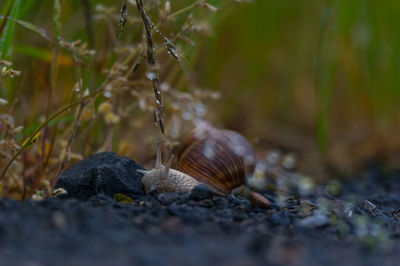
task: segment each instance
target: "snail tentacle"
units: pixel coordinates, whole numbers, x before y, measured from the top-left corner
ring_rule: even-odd
[[[163,171],[162,172],[162,176],[164,179],[168,178],[168,175],[170,168],[171,167],[174,156],[173,154],[172,154],[169,159],[166,166],[165,166]]]
[[[139,169],[137,169],[136,172],[143,173],[141,174],[146,175],[150,173],[151,171]]]
[[[162,163],[161,152],[161,148],[160,144],[161,146],[160,142],[157,142],[157,147],[156,160],[155,167],[156,169],[161,168],[163,167]]]

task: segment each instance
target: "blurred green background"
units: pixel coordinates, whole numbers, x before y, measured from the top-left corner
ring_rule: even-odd
[[[379,156],[398,164],[397,156],[399,147],[400,37],[400,2],[395,0],[373,1],[364,0],[290,1],[259,0],[235,9],[218,24],[211,42],[205,45],[201,55],[204,60],[200,67],[204,85],[223,91],[223,102],[217,106],[219,120],[229,127],[249,130],[251,135],[267,146],[277,146],[295,150],[302,154],[309,169],[317,166],[319,160],[346,169],[355,163]]]
[[[262,157],[272,148],[296,153],[301,163],[301,168],[310,173],[321,173],[329,166],[346,170],[370,158],[381,157],[398,164],[400,120],[399,104],[400,80],[400,0],[373,1],[369,0],[257,0],[252,1],[210,0],[209,3],[219,8],[219,12],[213,13],[203,9],[193,11],[195,19],[208,30],[193,37],[194,45],[184,43],[178,44],[185,58],[180,70],[187,79],[173,84],[180,90],[186,90],[188,85],[221,92],[221,99],[211,103],[207,118],[218,126],[233,129],[243,133],[252,143]],[[15,114],[17,121],[35,127],[46,110],[46,98],[53,45],[37,34],[17,25],[12,40],[12,48],[6,58],[14,63],[15,68],[22,71],[22,76],[1,83],[0,96],[12,100],[21,85],[22,96]],[[61,37],[70,41],[78,39],[91,41],[85,18],[84,3],[90,3],[90,11],[96,14],[96,5],[101,4],[120,10],[123,1],[106,0],[102,1],[62,1]],[[90,85],[100,84],[103,79],[101,68],[109,66],[116,57],[108,34],[109,26],[118,31],[118,24],[97,23],[92,22],[93,40],[90,47],[104,52],[97,56],[105,58],[100,65],[86,71]],[[28,21],[52,33],[52,1],[34,0],[23,0],[18,16],[21,20]],[[57,93],[52,100],[53,108],[66,100],[69,90],[77,80],[71,58],[62,51],[59,60],[60,67],[57,83]],[[165,1],[148,1],[150,17],[156,22],[159,12],[156,7],[165,5]],[[126,27],[124,39],[133,41],[140,36],[140,29]],[[191,4],[194,0],[170,0],[172,12]],[[5,14],[9,0],[3,0],[0,4],[0,10]],[[177,18],[176,24],[181,24],[187,19],[185,15]],[[130,5],[130,14],[138,14]]]

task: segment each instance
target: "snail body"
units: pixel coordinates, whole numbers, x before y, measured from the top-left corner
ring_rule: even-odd
[[[180,192],[191,191],[195,186],[201,184],[197,180],[190,176],[186,174],[179,171],[173,169],[169,169],[168,175],[163,178],[161,172],[165,170],[163,168],[155,169],[155,168],[149,171],[140,170],[140,172],[144,174],[142,181],[143,186],[144,185],[146,193],[148,193],[152,190],[156,189],[161,192]]]
[[[136,170],[143,174],[142,183],[147,194],[151,191],[156,189],[160,192],[181,192],[190,191],[196,186],[201,183],[189,175],[173,169],[168,169],[168,174],[164,174],[167,167],[163,166],[160,168],[154,168],[150,171],[142,170]]]
[[[143,170],[136,170],[144,175],[142,180],[146,193],[156,189],[160,192],[179,192],[190,191],[196,186],[200,184],[205,184],[217,194],[230,194],[234,188],[245,184],[246,174],[251,169],[254,164],[254,153],[249,143],[240,135],[232,131],[224,130],[220,130],[210,127],[202,127],[195,129],[191,132],[179,151],[177,159],[179,170],[170,169],[172,163],[173,157],[170,158],[166,166],[162,166],[160,145],[158,145],[157,152],[157,157],[155,166],[151,171]]]
[[[172,163],[173,157],[172,155],[166,166],[161,163],[161,153],[160,144],[158,144],[157,149],[157,156],[156,163],[154,168],[150,170],[144,170],[138,169],[137,172],[143,173],[142,183],[145,189],[145,192],[148,193],[153,190],[157,190],[161,192],[182,192],[189,191],[195,186],[200,184],[200,182],[188,175],[184,173],[170,168]]]

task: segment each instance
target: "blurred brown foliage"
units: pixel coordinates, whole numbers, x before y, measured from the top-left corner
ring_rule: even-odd
[[[48,196],[59,172],[71,164],[96,152],[110,150],[130,157],[145,165],[154,157],[154,141],[160,136],[153,122],[155,103],[152,80],[157,73],[164,101],[166,125],[166,145],[170,148],[177,144],[182,136],[204,118],[218,127],[236,130],[249,139],[260,158],[265,158],[271,150],[280,149],[298,159],[298,169],[319,179],[330,175],[328,169],[350,171],[370,158],[381,158],[394,165],[399,164],[400,130],[399,96],[400,36],[396,12],[400,7],[399,1],[389,0],[378,3],[360,0],[293,1],[267,0],[244,1],[216,0],[145,1],[145,8],[152,25],[157,63],[153,69],[147,65],[147,39],[135,1],[126,1],[127,10],[121,13],[124,1],[102,0],[62,1],[6,0],[0,3],[1,18],[0,49],[2,53],[0,92],[0,164],[3,169],[19,149],[22,153],[15,159],[3,181],[2,192],[17,198],[28,198],[40,189]],[[64,107],[65,111],[48,121],[52,114]],[[41,133],[38,141],[33,142],[38,127]]]

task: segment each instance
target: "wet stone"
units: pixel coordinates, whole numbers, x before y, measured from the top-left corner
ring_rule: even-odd
[[[360,204],[360,208],[369,212],[374,212],[376,209],[376,205],[371,202],[367,200],[365,200]]]
[[[110,197],[117,193],[121,193],[134,199],[145,194],[141,182],[142,174],[135,171],[143,168],[134,161],[126,157],[122,157],[112,152],[102,152],[94,155],[72,166],[64,171],[59,177],[56,188],[64,188],[68,192],[67,196],[77,198],[81,200],[86,200],[95,195],[100,194],[104,194]]]
[[[198,201],[209,199],[212,199],[213,197],[213,193],[209,188],[208,186],[204,184],[200,184],[193,188],[191,192],[189,197],[191,200]]]

